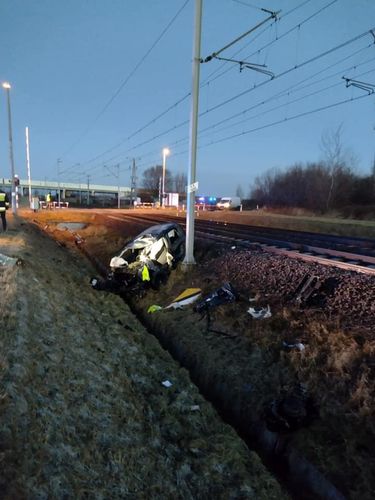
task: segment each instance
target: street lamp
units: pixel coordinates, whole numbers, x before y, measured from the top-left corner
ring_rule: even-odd
[[[11,114],[10,97],[10,93],[11,85],[7,82],[3,82],[2,87],[6,90],[7,98],[8,121],[9,143],[9,152],[11,168],[12,184],[12,197],[11,195],[12,213],[17,214],[16,192],[15,175],[14,161],[13,152],[12,129]]]
[[[163,164],[162,169],[163,167],[162,174],[162,206],[164,209],[165,205],[165,181],[166,161],[166,157],[170,154],[170,150],[167,148],[163,148],[163,152],[162,150],[163,156]]]

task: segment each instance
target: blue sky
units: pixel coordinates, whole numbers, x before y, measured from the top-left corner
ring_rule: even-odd
[[[26,177],[25,126],[30,128],[31,169],[33,178],[57,180],[57,158],[62,159],[59,168],[61,180],[84,182],[89,174],[92,183],[118,184],[107,168],[120,163],[122,185],[130,185],[129,163],[135,158],[140,182],[143,170],[161,162],[163,146],[172,150],[166,165],[171,172],[188,172],[188,142],[190,103],[194,0],[0,0],[0,81],[10,81],[16,171],[22,179]],[[343,76],[375,85],[375,36],[368,31],[375,28],[375,0],[203,0],[202,58],[216,51],[269,16],[260,9],[281,10],[278,22],[272,20],[219,55],[223,57],[266,65],[275,78],[245,68],[241,73],[238,64],[214,60],[201,65],[200,111],[197,174],[200,194],[233,195],[240,184],[246,194],[255,177],[274,167],[283,168],[298,162],[319,161],[322,157],[321,134],[336,130],[342,123],[342,142],[357,158],[358,173],[369,174],[375,153],[375,97],[353,86],[346,88]],[[1,88],[0,109],[0,177],[9,177],[8,138],[5,92]]]

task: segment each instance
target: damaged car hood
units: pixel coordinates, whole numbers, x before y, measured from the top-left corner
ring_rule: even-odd
[[[119,255],[112,258],[110,262],[110,266],[113,270],[123,268],[127,268],[133,264],[142,263],[146,263],[150,261],[155,261],[162,265],[166,265],[171,266],[173,260],[173,256],[169,251],[168,241],[164,238],[157,238],[151,235],[142,235],[126,246]]]

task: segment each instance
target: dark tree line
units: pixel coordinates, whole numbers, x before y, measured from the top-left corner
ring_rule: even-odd
[[[356,161],[352,154],[344,150],[341,140],[342,126],[333,132],[326,132],[322,137],[321,148],[324,155],[324,160],[316,163],[309,163],[305,165],[298,163],[282,171],[276,169],[270,170],[263,175],[256,178],[249,196],[258,204],[273,207],[296,207],[322,213],[334,210],[340,211],[345,215],[356,215],[356,210],[360,212],[363,206],[363,213],[375,211],[375,159],[371,175],[357,175],[354,166]]]
[[[375,173],[367,176],[360,176],[354,173],[351,168],[343,164],[337,164],[333,168],[326,163],[297,164],[284,171],[272,170],[256,179],[250,196],[260,205],[265,205],[275,207],[297,207],[323,213],[332,210],[339,210],[348,209],[352,206],[375,206]]]

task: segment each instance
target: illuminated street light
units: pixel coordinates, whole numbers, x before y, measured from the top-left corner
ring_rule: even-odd
[[[164,209],[165,205],[165,182],[166,162],[166,157],[170,154],[170,150],[167,148],[163,148],[162,154],[163,152],[163,157],[162,184],[162,206]]]
[[[9,146],[9,152],[11,168],[12,188],[11,205],[12,203],[12,213],[17,214],[16,190],[14,161],[13,152],[12,129],[11,113],[10,96],[10,92],[11,86],[9,82],[3,82],[2,87],[6,90],[7,98],[8,122]]]

